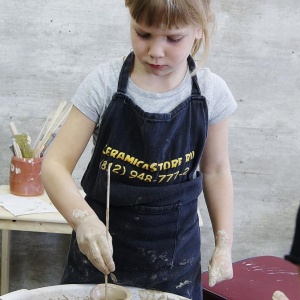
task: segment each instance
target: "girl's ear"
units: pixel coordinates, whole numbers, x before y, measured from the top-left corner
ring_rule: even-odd
[[[203,35],[203,32],[201,28],[199,28],[198,30],[197,28],[196,35],[196,39],[199,39],[197,40],[202,39]]]

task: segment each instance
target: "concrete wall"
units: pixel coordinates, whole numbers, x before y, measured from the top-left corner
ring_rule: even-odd
[[[293,232],[296,210],[299,204],[300,184],[299,94],[300,80],[299,24],[300,6],[298,0],[262,0],[246,1],[213,1],[217,24],[213,39],[211,53],[207,65],[226,80],[238,103],[238,110],[230,121],[230,151],[235,188],[235,234],[234,261],[250,256],[267,254],[283,256],[289,249]],[[121,0],[98,1],[62,0],[36,1],[0,0],[0,184],[8,184],[11,134],[7,125],[13,120],[20,132],[28,132],[34,140],[49,114],[53,113],[62,99],[70,100],[84,76],[101,61],[128,53],[131,49],[128,33],[128,15]],[[203,268],[205,268],[213,247],[212,233],[205,206],[202,200],[201,207],[204,221],[203,232]],[[88,149],[77,168],[74,177],[78,183],[90,153]]]

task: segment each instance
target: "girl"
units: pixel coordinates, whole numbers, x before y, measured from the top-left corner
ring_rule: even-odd
[[[196,69],[193,58],[202,44],[207,55],[209,38],[208,29],[212,17],[209,6],[209,0],[124,0],[131,17],[130,28],[133,51],[126,57],[102,64],[85,79],[72,100],[73,106],[70,114],[44,159],[42,173],[46,191],[57,208],[74,229],[67,262],[61,283],[99,283],[104,281],[103,274],[114,272],[119,284],[159,290],[181,295],[196,300],[202,299],[200,255],[200,234],[197,211],[197,199],[203,188],[215,235],[215,249],[209,265],[210,285],[232,277],[232,265],[231,260],[233,195],[232,180],[228,156],[228,139],[227,118],[236,108],[236,102],[224,81],[207,69]],[[81,182],[86,195],[85,200],[81,196],[71,175],[91,136],[94,136],[95,145],[92,157]],[[110,234],[107,240],[105,224],[107,173],[109,167],[111,172],[110,209]]]

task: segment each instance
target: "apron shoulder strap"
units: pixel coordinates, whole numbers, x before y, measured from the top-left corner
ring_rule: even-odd
[[[193,75],[192,76],[192,95],[199,94],[201,95],[201,91],[199,86],[196,73]],[[192,73],[196,70],[196,66],[194,61],[191,55],[190,55],[187,60],[188,60],[188,64],[190,72],[191,73]]]
[[[126,58],[124,62],[119,76],[118,87],[118,92],[121,93],[125,94],[126,92],[128,82],[128,78],[129,79],[133,61],[134,57],[134,53],[132,51]]]

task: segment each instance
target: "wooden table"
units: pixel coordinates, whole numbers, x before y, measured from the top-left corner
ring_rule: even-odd
[[[279,257],[271,256],[258,256],[245,259],[234,263],[233,266],[234,275],[233,279],[221,282],[213,287],[209,287],[208,280],[208,272],[204,272],[202,275],[202,279],[204,300],[227,300],[225,299],[236,300],[271,299],[274,292],[278,290],[282,291],[291,300],[300,299],[300,291],[297,267],[284,259]]]
[[[53,233],[68,234],[72,233],[72,228],[70,226],[58,211],[56,212],[24,215],[16,217],[2,207],[0,205],[0,230],[2,230],[2,243],[1,274],[1,295],[5,294],[9,292],[9,276],[10,254],[10,231],[12,230]],[[5,194],[10,193],[8,185],[0,185],[0,194]],[[47,203],[51,203],[46,193],[38,197]]]

